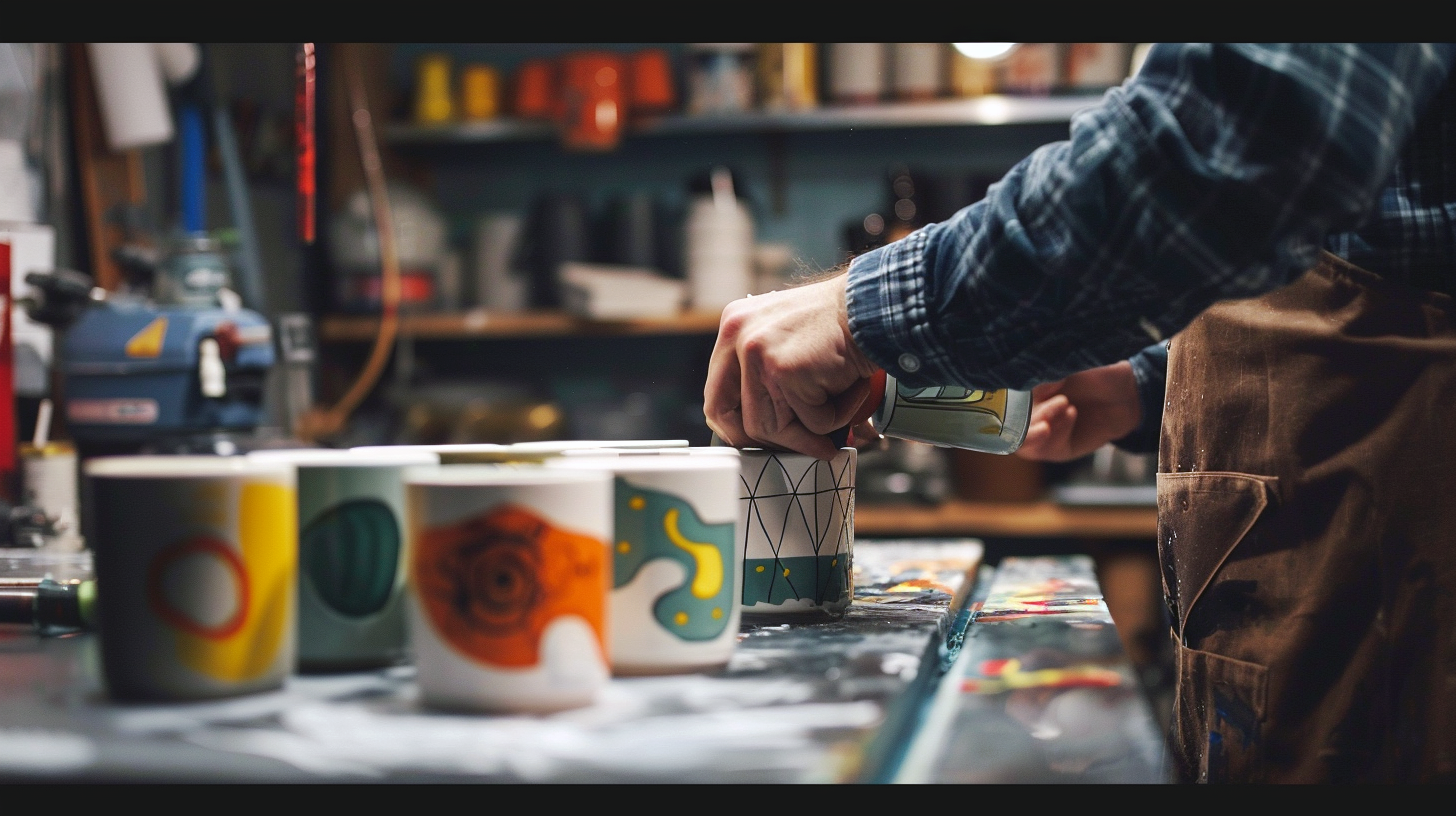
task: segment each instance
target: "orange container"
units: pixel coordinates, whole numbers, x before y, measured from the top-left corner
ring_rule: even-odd
[[[464,66],[460,76],[461,93],[461,113],[463,118],[469,120],[481,120],[494,118],[499,112],[499,76],[495,66],[477,63]]]
[[[570,53],[560,58],[560,91],[558,95],[557,116],[563,145],[569,149],[605,151],[613,149],[619,144],[623,127],[627,61],[622,55],[610,52],[591,51]]]
[[[654,114],[668,112],[677,105],[677,95],[670,55],[663,49],[653,48],[635,52],[628,57],[628,107],[631,112],[637,114]]]
[[[542,58],[524,60],[516,70],[513,103],[513,111],[516,116],[529,119],[550,119],[555,115],[557,104],[557,67],[554,61]]]
[[[431,53],[420,56],[416,64],[416,79],[414,109],[414,117],[417,124],[426,125],[436,125],[446,123],[455,118],[456,113],[452,88],[452,60],[447,54]]]

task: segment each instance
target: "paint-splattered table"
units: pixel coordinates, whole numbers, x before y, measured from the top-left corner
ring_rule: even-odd
[[[904,755],[888,769],[888,782],[997,783],[1151,783],[1171,781],[1164,741],[1147,697],[1136,680],[1096,581],[1092,558],[1085,556],[1003,558],[977,607],[957,657],[919,712],[918,725],[904,744]]]
[[[968,539],[859,541],[855,553],[856,598],[847,617],[830,623],[745,623],[733,661],[721,672],[615,679],[594,706],[545,717],[473,716],[432,712],[418,706],[411,666],[348,674],[295,676],[282,691],[208,703],[156,706],[112,705],[100,685],[95,636],[40,637],[28,631],[0,628],[0,779],[187,781],[489,781],[762,782],[942,781],[1161,781],[1160,741],[1085,558],[1005,559],[997,570],[981,564],[981,543]]]

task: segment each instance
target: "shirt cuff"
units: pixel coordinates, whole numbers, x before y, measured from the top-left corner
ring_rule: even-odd
[[[869,359],[899,381],[913,388],[954,383],[943,364],[945,355],[931,335],[924,259],[928,242],[928,228],[922,228],[899,240],[859,255],[850,262],[847,273],[846,304],[850,331],[856,343]]]
[[[1165,403],[1168,342],[1163,341],[1145,348],[1129,359],[1137,386],[1141,413],[1140,425],[1123,438],[1113,441],[1117,447],[1132,453],[1152,453],[1158,451],[1163,410]]]

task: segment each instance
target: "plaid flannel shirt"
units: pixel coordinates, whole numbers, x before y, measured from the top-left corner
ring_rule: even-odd
[[[847,298],[851,332],[866,355],[909,386],[1025,387],[1130,357],[1144,396],[1144,426],[1132,436],[1156,441],[1167,352],[1160,344],[1218,300],[1254,296],[1283,284],[1314,264],[1324,248],[1382,276],[1456,294],[1456,94],[1446,84],[1456,57],[1456,44],[1199,44],[1154,45],[1137,75],[1071,118],[1069,139],[1044,145],[1019,162],[977,202],[890,245],[860,255],[849,264]]]

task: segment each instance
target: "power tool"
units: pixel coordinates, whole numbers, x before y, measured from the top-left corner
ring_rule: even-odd
[[[57,334],[60,402],[68,431],[82,456],[119,452],[232,452],[213,449],[215,441],[255,431],[265,419],[264,394],[266,377],[275,360],[270,323],[264,316],[222,296],[219,306],[158,304],[149,299],[93,287],[90,277],[66,269],[47,273],[31,272],[26,279],[40,295],[26,309],[33,320],[51,325]]]

